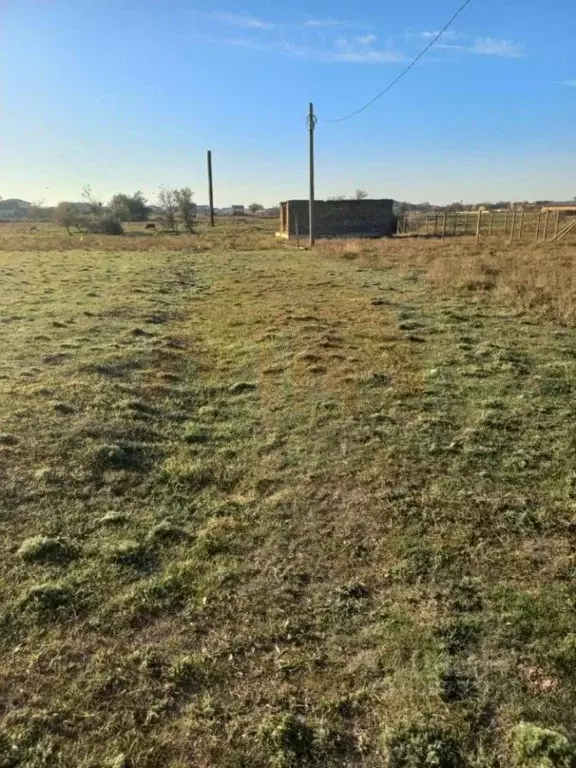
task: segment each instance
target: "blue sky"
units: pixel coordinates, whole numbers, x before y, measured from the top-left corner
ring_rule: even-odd
[[[0,195],[54,203],[62,199],[77,199],[86,183],[105,201],[115,192],[141,189],[153,199],[160,185],[192,187],[199,202],[206,202],[205,151],[213,149],[217,205],[256,201],[271,205],[282,199],[307,195],[307,139],[304,119],[309,101],[314,101],[319,119],[317,134],[317,196],[350,194],[360,186],[372,196],[436,202],[575,197],[576,193],[576,3],[572,0],[554,0],[545,6],[535,0],[473,0],[446,37],[389,94],[359,116],[341,123],[323,122],[355,110],[385,86],[451,16],[461,0],[370,1],[316,0],[313,6],[300,0],[279,4],[255,0],[192,1],[186,0],[0,0],[0,67],[2,108],[0,126]]]

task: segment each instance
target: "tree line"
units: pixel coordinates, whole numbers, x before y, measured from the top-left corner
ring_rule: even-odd
[[[182,226],[190,233],[194,233],[194,227],[196,212],[196,205],[193,198],[194,194],[188,186],[180,189],[161,187],[158,198],[158,206],[152,207],[141,191],[137,191],[131,195],[123,193],[115,194],[106,206],[92,194],[91,188],[87,186],[83,190],[81,203],[60,201],[53,211],[52,218],[57,224],[63,227],[71,234],[73,229],[82,232],[116,235],[124,234],[123,224],[127,222],[147,222],[153,211],[158,221],[171,232],[177,234]],[[30,218],[41,218],[42,208],[28,212]]]

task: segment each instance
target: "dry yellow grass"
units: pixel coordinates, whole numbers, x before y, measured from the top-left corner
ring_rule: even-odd
[[[423,271],[430,282],[445,292],[462,291],[471,293],[480,291],[490,293],[496,302],[521,310],[529,310],[538,316],[569,325],[576,323],[576,247],[571,244],[509,244],[495,241],[477,245],[472,238],[461,238],[444,242],[433,240],[403,238],[398,240],[368,241],[325,241],[319,247],[321,253],[356,260],[373,268],[394,267],[404,273],[414,269]]]

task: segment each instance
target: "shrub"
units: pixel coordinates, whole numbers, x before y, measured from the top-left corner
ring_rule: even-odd
[[[178,210],[178,212],[183,223],[191,235],[194,231],[194,225],[196,206],[193,200],[193,193],[189,187],[187,187],[173,191],[174,197]]]
[[[158,196],[159,204],[162,209],[161,220],[164,226],[175,234],[178,232],[178,223],[177,219],[178,207],[178,201],[176,197],[176,191],[168,188],[161,188]]]
[[[124,230],[120,221],[114,215],[107,213],[101,213],[97,214],[92,214],[82,220],[82,224],[87,231],[93,234],[116,235],[124,235]]]

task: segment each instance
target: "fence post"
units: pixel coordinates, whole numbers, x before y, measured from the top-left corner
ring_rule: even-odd
[[[547,240],[549,221],[549,216],[550,212],[551,211],[547,210],[545,216],[544,231],[543,236],[543,240],[545,241]]]
[[[435,213],[434,218],[434,234],[435,238],[437,236],[438,222],[438,215],[439,214]]]
[[[512,215],[511,229],[510,234],[510,238],[509,242],[512,243],[514,238],[515,231],[516,217],[517,214],[516,209],[514,209]]]
[[[492,222],[493,214],[491,210],[490,210],[489,214],[488,231],[488,236],[491,236],[492,234]]]
[[[523,208],[520,212],[520,216],[519,235],[519,239],[521,240],[523,235],[524,217],[524,210]]]
[[[541,225],[541,221],[542,211],[540,210],[539,209],[538,213],[536,231],[535,237],[536,243],[539,239]]]
[[[507,233],[508,217],[508,210],[506,210],[504,218],[504,230],[503,234],[505,238]]]
[[[442,241],[444,241],[446,236],[447,213],[445,210],[443,216],[442,237]]]
[[[480,235],[481,221],[482,212],[479,208],[477,215],[476,236],[476,243],[478,244],[480,239]]]
[[[560,209],[558,209],[556,213],[555,225],[554,230],[554,237],[555,239],[558,233],[560,216]]]
[[[456,211],[454,214],[454,221],[453,232],[453,236],[456,236],[457,232],[458,213]]]

